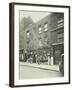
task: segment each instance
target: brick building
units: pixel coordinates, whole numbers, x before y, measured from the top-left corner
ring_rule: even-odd
[[[55,15],[52,15],[56,17],[57,15],[57,19],[56,24],[57,24],[55,29],[54,27],[51,31],[51,41],[52,45],[51,43],[53,50],[53,51],[54,64],[59,64],[59,63],[61,59],[61,55],[64,54],[64,14],[63,13],[59,14],[56,15],[54,14]],[[54,17],[54,19],[55,19],[55,18]]]
[[[29,51],[27,52],[31,51],[31,52],[39,54],[39,53],[45,56],[51,55],[50,56],[51,60],[50,64],[59,64],[59,61],[61,60],[59,60],[62,53],[64,53],[64,43],[63,45],[64,39],[64,34],[63,36],[64,32],[64,14],[62,13],[51,13],[51,14],[45,17],[36,23],[30,23],[28,27],[27,28],[23,30],[23,45],[24,51]]]

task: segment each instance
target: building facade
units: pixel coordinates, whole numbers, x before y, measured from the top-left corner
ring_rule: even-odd
[[[23,39],[22,37],[23,41],[23,44],[24,52],[30,52],[44,56],[43,57],[43,59],[47,60],[49,55],[50,59],[50,64],[59,64],[60,58],[62,53],[64,53],[64,43],[63,45],[64,41],[64,14],[62,13],[51,13],[51,14],[45,17],[36,23],[30,23],[28,27],[27,28],[23,30]]]
[[[51,40],[53,51],[54,64],[59,64],[59,63],[61,59],[61,55],[64,54],[64,14],[62,12],[61,14],[57,14],[57,18],[58,18],[56,22],[57,24],[56,28],[53,28],[51,31]]]

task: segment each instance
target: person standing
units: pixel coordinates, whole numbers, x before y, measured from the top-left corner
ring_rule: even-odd
[[[50,55],[48,55],[48,65],[50,65],[50,59],[51,61],[50,56]]]
[[[36,65],[37,63],[37,54],[35,55],[36,59]]]
[[[27,60],[27,53],[25,53],[24,61],[26,62]]]
[[[33,56],[33,62],[36,63],[36,57],[34,53]]]

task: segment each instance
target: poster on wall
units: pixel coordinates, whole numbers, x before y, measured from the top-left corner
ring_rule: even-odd
[[[55,5],[39,4],[20,3],[10,3],[9,6],[10,17],[9,18],[10,22],[9,24],[10,28],[9,39],[10,37],[9,46],[10,53],[9,68],[10,68],[9,73],[9,86],[11,87],[30,86],[39,86],[50,85],[65,84],[69,84],[70,82],[70,6]]]

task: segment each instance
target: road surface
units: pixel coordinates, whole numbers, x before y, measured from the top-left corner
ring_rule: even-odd
[[[20,74],[19,72],[20,79],[30,79],[43,78],[47,78],[58,77],[62,77],[62,74],[61,73],[56,71],[46,70],[41,69],[32,67],[21,65],[20,66]]]

